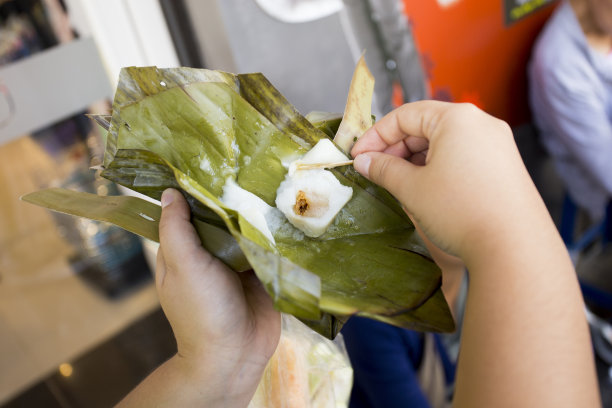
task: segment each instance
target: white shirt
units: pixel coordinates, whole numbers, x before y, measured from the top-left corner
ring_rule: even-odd
[[[557,9],[542,32],[535,45],[529,68],[530,90],[530,101],[535,123],[539,129],[542,142],[554,160],[558,173],[565,183],[570,197],[581,207],[587,210],[595,221],[604,215],[605,206],[612,196],[612,54],[605,55],[592,49],[587,43],[585,36],[570,5],[565,1]]]

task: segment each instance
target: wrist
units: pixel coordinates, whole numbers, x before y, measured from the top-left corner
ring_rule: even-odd
[[[482,274],[501,283],[505,278],[498,275],[511,271],[537,271],[539,276],[551,274],[558,275],[561,269],[568,270],[573,273],[573,267],[565,246],[559,235],[555,225],[546,213],[545,216],[539,217],[540,221],[536,221],[536,217],[516,217],[513,221],[505,224],[497,224],[496,228],[472,237],[470,248],[466,249],[464,259],[471,276]]]
[[[175,366],[188,389],[193,391],[195,397],[194,402],[207,407],[246,407],[252,398],[261,379],[265,366],[262,362],[236,358],[220,359],[219,354],[197,358],[191,358],[177,354],[172,358]]]
[[[483,264],[494,264],[512,262],[523,264],[530,258],[542,259],[548,253],[553,253],[558,257],[559,252],[567,252],[564,245],[544,203],[532,183],[523,183],[506,187],[514,192],[515,198],[501,199],[500,203],[480,209],[480,216],[482,221],[472,223],[473,228],[464,236],[462,248],[462,257],[470,271],[476,270],[475,266]]]
[[[140,407],[157,406],[161,407],[202,406],[213,408],[222,407],[247,407],[255,391],[257,384],[245,388],[236,387],[233,382],[227,380],[228,376],[220,371],[224,364],[208,365],[211,363],[187,358],[178,354],[165,362],[152,373],[116,406],[121,407]],[[259,382],[259,378],[250,378],[251,382]],[[242,392],[232,392],[232,390],[239,390]]]

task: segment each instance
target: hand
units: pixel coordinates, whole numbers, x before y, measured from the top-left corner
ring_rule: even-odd
[[[415,226],[416,230],[423,240],[430,254],[434,261],[440,268],[442,272],[442,284],[441,288],[449,306],[453,316],[456,320],[461,309],[456,309],[459,306],[457,301],[462,285],[464,277],[466,273],[466,268],[464,263],[461,259],[442,250],[428,239],[412,216],[408,214]]]
[[[219,382],[215,390],[226,397],[246,393],[249,401],[257,386],[262,372],[277,346],[280,334],[280,314],[274,309],[272,301],[253,272],[236,273],[203,249],[199,239],[191,223],[188,204],[177,190],[167,190],[162,197],[162,216],[160,222],[160,247],[157,260],[156,283],[162,307],[170,322],[177,340],[178,356],[199,367],[208,367],[216,372]]]
[[[523,164],[508,125],[468,104],[461,105],[431,101],[423,101],[404,105],[385,116],[361,137],[352,150],[357,171],[388,190],[401,202],[431,241],[444,250],[460,257],[468,256],[475,237],[498,236],[504,232],[500,228],[511,227],[513,223],[520,223],[525,215],[522,205],[527,200],[539,197]]]
[[[253,272],[236,273],[203,249],[190,219],[189,207],[179,191],[168,189],[162,196],[162,214],[160,222],[160,247],[158,251],[155,279],[161,305],[172,327],[177,342],[178,354],[167,362],[149,377],[122,402],[126,406],[177,406],[238,407],[247,406],[258,385],[264,369],[275,350],[280,336],[280,314],[274,309],[272,301]]]
[[[469,105],[423,101],[405,105],[386,115],[362,136],[352,150],[357,171],[388,190],[400,201],[428,238],[441,248],[462,258],[471,274],[457,372],[454,403],[456,407],[493,406],[497,407],[536,406],[600,406],[588,329],[577,279],[565,247],[522,162],[508,125]]]
[[[445,252],[432,242],[422,230],[416,221],[415,221],[413,216],[407,213],[414,225],[416,230],[422,239],[430,254],[434,261],[440,268],[444,274],[444,275],[451,274],[455,276],[460,275],[462,276],[465,269],[465,265],[462,259]]]

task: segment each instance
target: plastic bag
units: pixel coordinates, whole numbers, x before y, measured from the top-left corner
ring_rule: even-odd
[[[282,319],[282,332],[278,347],[265,370],[262,379],[248,408],[347,408],[352,385],[353,373],[341,334],[332,342],[316,333],[292,316],[283,314]]]

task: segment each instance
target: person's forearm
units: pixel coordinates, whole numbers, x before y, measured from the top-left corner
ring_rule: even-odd
[[[206,364],[191,365],[179,356],[175,355],[159,367],[125,397],[116,407],[121,408],[144,407],[183,407],[198,406],[210,408],[223,407],[245,407],[248,403],[251,396],[232,396],[224,390],[224,383],[214,384],[220,380],[215,374],[216,368]]]
[[[160,407],[183,406],[221,406],[212,404],[214,397],[206,395],[203,391],[209,388],[201,385],[206,383],[198,384],[198,376],[187,367],[177,354],[159,367],[152,373],[117,405],[117,407],[125,408],[130,407],[149,407],[153,406]]]
[[[522,208],[537,209],[518,216],[515,223],[506,223],[506,230],[500,229],[497,234],[480,237],[478,249],[466,261],[470,275],[470,285],[466,309],[457,379],[455,407],[483,407],[487,406],[530,407],[552,406],[559,407],[598,407],[597,383],[587,324],[584,316],[582,299],[572,263],[560,238],[541,201],[533,193],[532,203],[524,203]]]

